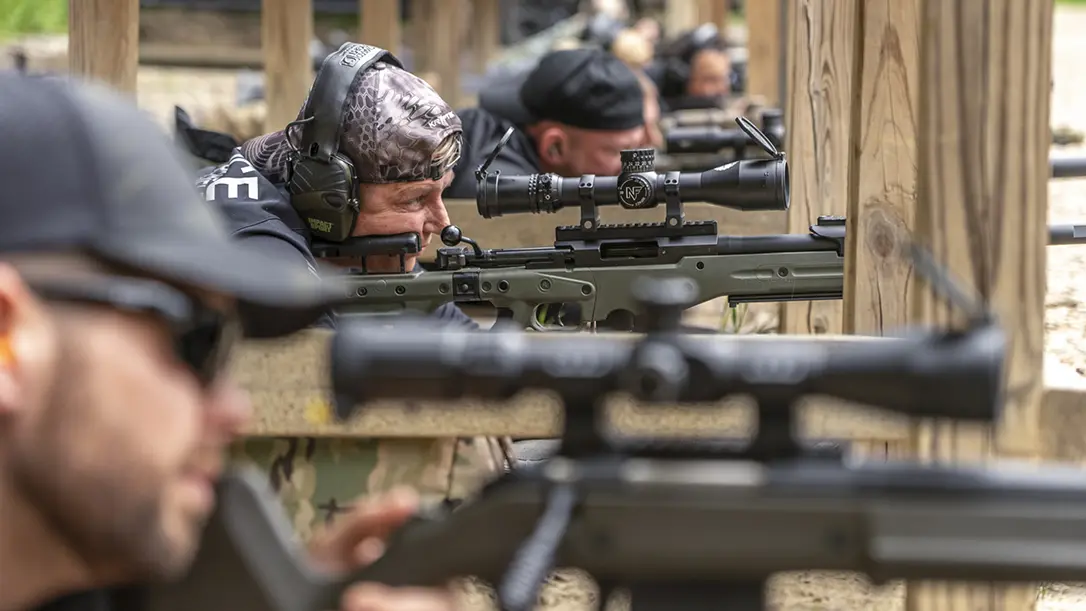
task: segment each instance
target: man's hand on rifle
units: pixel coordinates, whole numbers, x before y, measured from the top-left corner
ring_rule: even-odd
[[[313,537],[309,547],[311,559],[319,567],[333,573],[343,573],[361,568],[375,561],[384,553],[385,543],[391,534],[405,523],[417,510],[419,501],[416,492],[403,488],[356,503],[350,511],[337,517],[331,526]],[[341,601],[341,611],[450,611],[456,608],[454,595],[450,589],[408,587],[394,588],[374,583],[360,583],[348,590]]]

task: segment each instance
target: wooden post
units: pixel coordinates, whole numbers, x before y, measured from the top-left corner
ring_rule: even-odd
[[[437,73],[439,81],[435,88],[450,105],[457,108],[461,94],[460,75],[463,56],[459,24],[462,0],[431,0],[431,13],[428,17],[435,26],[429,28],[433,70]]]
[[[1053,0],[956,0],[922,0],[919,85],[918,190],[915,239],[933,250],[935,256],[992,303],[1008,336],[1006,412],[995,435],[945,424],[919,426],[913,439],[919,458],[934,461],[980,462],[998,452],[1031,457],[1038,454],[1043,357],[1043,328],[1046,275],[1046,232]],[[1032,609],[1037,588],[984,585],[908,584],[907,609],[986,610]],[[948,322],[960,317],[923,286],[913,294],[912,315],[917,321]]]
[[[473,0],[473,25],[469,33],[472,41],[477,72],[485,73],[489,63],[496,54],[500,46],[501,13],[499,0]]]
[[[857,50],[854,44],[859,26],[858,0],[796,0],[790,10],[788,25],[788,90],[790,94],[786,106],[787,140],[786,145],[791,177],[791,204],[788,213],[788,233],[806,233],[819,215],[845,215],[850,188],[851,126],[853,111]],[[782,306],[781,331],[787,333],[840,333],[842,326],[842,304],[838,301],[790,302]],[[755,5],[777,5],[769,1],[747,3],[747,11],[754,10]],[[753,75],[758,71],[752,63],[748,74]]]
[[[409,40],[414,60],[412,69],[415,74],[430,84],[436,91],[441,92],[441,79],[438,72],[439,54],[434,43],[434,17],[432,9],[438,0],[412,0],[412,5]]]
[[[664,26],[665,36],[672,38],[699,25],[700,21],[700,9],[698,3],[692,0],[665,0]]]
[[[262,48],[265,61],[264,70],[267,107],[266,130],[270,131],[282,129],[291,121],[295,120],[307,96],[314,78],[309,49],[314,30],[313,21],[312,0],[263,0],[261,17],[262,25]]]
[[[858,0],[863,3],[858,74],[860,82],[855,91],[857,97],[853,139],[852,193],[849,198],[846,225],[846,252],[844,292],[844,332],[880,335],[886,330],[902,326],[909,320],[908,296],[915,292],[915,277],[910,266],[900,259],[901,248],[914,224],[916,199],[916,147],[920,29],[920,0]]]
[[[790,34],[786,44],[782,44],[782,2],[778,0],[757,0],[745,2],[745,14],[748,31],[747,40],[748,57],[747,64],[747,94],[764,96],[769,106],[777,106],[781,104],[785,92],[781,91],[781,73],[784,50],[797,35],[808,41],[815,26],[811,23],[802,23],[794,30],[798,34]],[[852,11],[853,0],[826,0],[823,4],[827,5],[817,12],[829,14]],[[789,14],[793,15],[800,12],[802,7],[812,10],[808,2],[789,2]],[[836,50],[852,38],[835,40],[828,39],[821,43]],[[825,25],[832,30],[836,28],[836,24],[830,23]],[[816,80],[819,75],[811,75]],[[789,25],[788,32],[793,31]],[[843,74],[849,74],[847,69]]]
[[[106,84],[113,88],[135,96],[139,58],[139,0],[69,0],[69,24],[68,57],[70,73],[91,80]]]
[[[730,8],[730,4],[729,0],[701,0],[700,17],[699,21],[703,23],[709,22],[715,25],[722,35],[726,36],[729,20]]]
[[[381,47],[399,56],[401,43],[401,25],[400,4],[399,0],[359,0],[360,4],[359,13],[359,42]]]

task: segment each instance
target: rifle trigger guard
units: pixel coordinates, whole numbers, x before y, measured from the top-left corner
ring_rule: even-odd
[[[666,217],[666,222],[669,227],[680,227],[685,223],[684,213],[680,196],[679,179],[680,175],[680,171],[669,171],[665,175],[663,183],[666,207],[665,209]]]

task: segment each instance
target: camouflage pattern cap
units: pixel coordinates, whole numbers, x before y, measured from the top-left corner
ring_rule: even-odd
[[[352,161],[359,181],[363,183],[385,183],[408,182],[439,178],[454,167],[460,156],[462,143],[462,127],[460,119],[449,105],[424,80],[387,62],[377,62],[371,68],[361,72],[354,78],[344,102],[342,127],[339,139],[339,151]],[[286,141],[286,134],[281,130],[247,141],[242,147],[243,155],[265,175],[273,179],[284,177],[292,148]],[[303,119],[305,109],[304,105],[297,118]],[[452,136],[446,148],[441,146]]]
[[[461,121],[451,107],[422,79],[404,70],[383,62],[377,62],[372,68],[361,73],[352,84],[344,108],[344,123],[340,141],[340,152],[352,159],[360,181],[366,183],[385,183],[436,179],[455,166],[460,154],[460,137],[456,138],[452,149],[435,163],[435,153],[448,137],[462,133]]]

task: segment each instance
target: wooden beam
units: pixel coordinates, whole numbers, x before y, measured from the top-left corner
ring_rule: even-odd
[[[261,36],[264,59],[265,90],[268,110],[265,128],[269,131],[282,129],[291,121],[295,120],[307,96],[314,78],[309,50],[314,31],[312,0],[262,0],[261,27]]]
[[[691,0],[665,0],[665,9],[663,23],[666,37],[673,38],[699,25],[701,17],[698,2]]]
[[[359,42],[381,47],[399,56],[401,44],[401,25],[400,4],[399,0],[359,0]]]
[[[105,84],[115,89],[135,96],[139,61],[139,0],[69,0],[69,25],[68,54],[69,70],[71,74]]]
[[[790,94],[786,105],[787,142],[785,148],[790,166],[791,202],[787,216],[789,233],[806,233],[820,215],[845,215],[849,193],[849,178],[851,129],[856,51],[852,43],[856,38],[860,15],[855,1],[796,0],[791,9],[788,24],[788,90]],[[840,301],[791,302],[782,306],[781,329],[782,333],[840,333],[842,326],[842,305]],[[777,1],[747,3],[747,11],[768,11],[754,6],[777,6]],[[752,62],[748,74],[753,75],[760,71]],[[748,14],[748,23],[758,16]],[[751,35],[752,48],[757,39]]]
[[[913,442],[919,459],[944,462],[982,462],[1001,452],[1032,458],[1038,456],[1043,388],[1043,336],[1046,265],[1046,230],[1053,0],[957,0],[922,0],[919,86],[918,189],[915,240],[929,247],[936,257],[993,304],[1009,336],[1006,368],[1007,410],[997,433],[963,432],[951,424],[918,425]],[[1037,595],[1035,586],[1004,587],[987,584],[964,586],[911,583],[907,589],[907,609],[1031,609]],[[923,289],[914,293],[912,316],[915,321],[950,322],[961,316]]]
[[[730,4],[729,0],[702,0],[701,5],[701,21],[711,23],[715,25],[722,35],[726,36],[729,24],[730,10]]]
[[[788,42],[781,40],[783,23],[782,4],[779,0],[758,0],[745,2],[745,14],[748,32],[747,39],[748,52],[746,94],[764,97],[768,106],[777,107],[782,103],[785,93],[781,88],[781,73],[786,49],[795,44],[799,36],[800,46],[817,41],[824,55],[814,59],[831,56],[840,57],[839,53],[846,53],[851,57],[851,51],[842,49],[851,38],[842,39],[820,38],[839,29],[840,25],[825,19],[824,15],[842,15],[854,12],[852,0],[836,0],[811,3],[805,0],[797,0],[789,3],[789,20],[794,21],[793,16],[802,12],[810,16],[821,19],[817,25],[810,21],[798,21],[794,30],[791,25],[787,26]],[[847,78],[850,73],[846,68],[845,72],[830,78]],[[824,75],[814,74],[810,77],[816,80]],[[826,66],[820,60],[811,65]],[[806,88],[800,94],[810,93]]]
[[[433,67],[439,79],[439,83],[435,88],[450,105],[457,109],[462,94],[460,76],[463,53],[459,25],[461,21],[460,11],[463,0],[431,0],[431,13],[428,18],[435,27],[429,28]]]
[[[858,54],[856,101],[852,136],[854,156],[850,182],[854,190],[849,198],[846,222],[846,252],[844,294],[844,332],[882,335],[884,331],[905,325],[909,318],[909,300],[916,287],[912,267],[901,258],[903,244],[914,224],[916,197],[916,153],[920,27],[920,0],[858,0],[863,6],[863,22],[859,30],[861,50]]]
[[[479,73],[485,73],[490,61],[496,56],[500,48],[501,8],[499,0],[473,0],[473,12],[472,27],[469,32],[470,39],[472,43],[476,68]]]
[[[435,23],[432,11],[439,0],[412,0],[412,6],[409,38],[414,59],[413,72],[428,83],[440,93],[441,89],[441,79],[438,71],[440,67],[439,55],[434,38]]]

